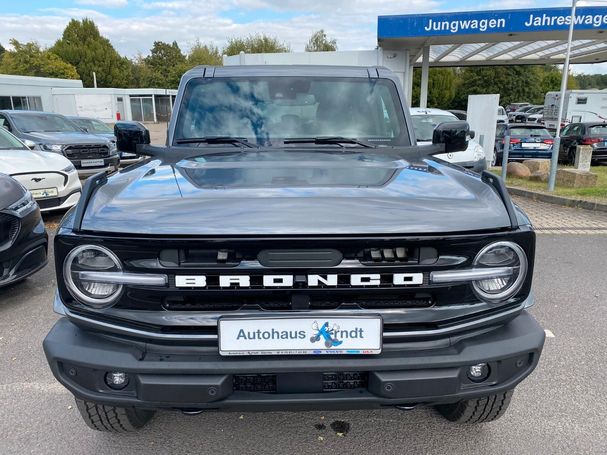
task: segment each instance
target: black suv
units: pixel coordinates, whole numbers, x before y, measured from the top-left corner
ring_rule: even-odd
[[[114,142],[94,134],[87,133],[67,118],[58,114],[34,111],[4,110],[0,112],[0,126],[6,128],[25,143],[29,148],[62,154],[74,164],[80,176],[90,176],[100,171],[111,172],[117,170],[120,163],[120,159]]]
[[[87,180],[78,206],[64,217],[54,241],[58,288],[54,308],[62,316],[43,343],[54,376],[73,393],[83,418],[92,429],[123,432],[143,426],[155,409],[202,410],[278,410],[410,407],[420,404],[435,405],[448,420],[471,423],[493,420],[505,412],[514,388],[537,367],[545,334],[527,310],[534,302],[531,292],[536,237],[527,216],[511,203],[501,180],[486,172],[478,175],[432,156],[466,149],[469,126],[461,120],[437,125],[432,145],[418,147],[398,78],[385,67],[252,66],[248,67],[198,67],[183,75],[169,129],[166,147],[141,146],[139,152],[151,157],[111,177],[101,174]]]

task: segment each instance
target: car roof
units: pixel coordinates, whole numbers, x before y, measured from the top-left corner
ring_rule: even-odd
[[[591,127],[592,126],[607,126],[607,120],[606,120],[602,122],[598,121],[599,122],[574,122],[571,124],[581,124],[585,126]]]
[[[23,110],[0,110],[0,113],[3,113],[11,115],[17,114],[32,115],[41,115],[39,114],[48,115],[56,115],[64,117],[62,114],[57,114],[57,113],[41,111]]]
[[[445,115],[453,117],[455,117],[455,115],[451,112],[444,110],[433,108],[429,108],[413,107],[411,108],[410,109],[410,114],[415,116],[416,115]]]
[[[209,66],[198,66],[187,71],[184,76],[195,77],[227,77],[250,76],[287,76],[291,75],[304,76],[334,76],[357,77],[363,78],[393,76],[393,72],[387,68],[379,66],[371,66],[367,67],[359,66],[304,65],[234,65],[232,66],[211,67]]]
[[[515,123],[511,124],[507,124],[506,126],[510,129],[515,128],[519,128],[524,127],[522,128],[541,129],[546,129],[545,125],[534,123]]]

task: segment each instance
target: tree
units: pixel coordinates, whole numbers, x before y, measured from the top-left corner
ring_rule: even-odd
[[[125,87],[129,85],[130,67],[129,60],[119,55],[108,39],[102,36],[94,22],[89,19],[85,18],[81,21],[72,19],[66,27],[61,38],[54,45],[51,50],[65,61],[72,64],[77,70],[85,87],[93,87],[93,72],[95,72],[98,86],[103,87]]]
[[[452,104],[456,93],[457,77],[454,69],[450,68],[430,68],[428,78],[428,107],[443,109],[448,109],[452,108]],[[420,101],[421,69],[415,69],[413,79],[413,91],[411,103],[412,106],[419,106]]]
[[[149,79],[145,85],[162,88],[177,88],[181,77],[186,67],[186,58],[175,40],[172,44],[160,41],[155,41],[152,48],[149,56],[145,57],[144,61],[149,69]]]
[[[3,54],[4,54],[6,50],[2,45],[1,43],[0,45],[0,58],[1,58]]]
[[[79,76],[74,66],[64,61],[58,56],[48,50],[41,49],[37,43],[33,42],[21,43],[15,39],[11,39],[10,43],[13,49],[7,50],[2,54],[0,62],[0,73],[29,76],[65,78],[68,79],[78,79]]]
[[[329,39],[327,35],[323,29],[322,29],[315,32],[310,38],[308,42],[305,47],[305,51],[308,52],[337,51],[337,43],[336,39]]]
[[[191,47],[187,56],[187,62],[190,67],[200,65],[221,66],[223,62],[222,56],[217,46],[204,44],[197,40],[192,47]]]
[[[589,75],[585,74],[581,74],[575,76],[576,83],[578,84],[580,89],[607,89],[607,74],[597,74]]]
[[[228,44],[223,50],[223,54],[230,56],[231,55],[237,55],[241,52],[250,53],[275,53],[290,52],[290,45],[280,42],[277,38],[268,36],[264,34],[255,34],[244,38],[234,37],[228,39]]]

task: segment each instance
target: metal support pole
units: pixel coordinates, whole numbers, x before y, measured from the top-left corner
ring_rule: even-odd
[[[508,135],[504,137],[504,144],[502,156],[502,169],[501,176],[504,181],[506,180],[507,176],[507,166],[509,157],[510,141],[510,136]]]
[[[429,62],[430,46],[426,46],[423,48],[422,61],[421,79],[420,96],[420,108],[427,108],[428,91],[429,69]]]
[[[560,137],[561,121],[563,113],[565,95],[567,87],[570,57],[576,12],[577,0],[572,0],[571,14],[569,27],[567,47],[565,61],[563,66],[563,70],[559,103],[557,118],[555,140],[553,146],[553,150],[551,160],[551,165],[548,183],[548,191],[554,191],[558,161],[558,155],[560,147]]]

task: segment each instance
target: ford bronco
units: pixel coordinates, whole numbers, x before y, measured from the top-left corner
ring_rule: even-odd
[[[120,432],[140,428],[159,408],[201,413],[206,410],[298,410],[433,406],[451,422],[474,423],[495,420],[506,411],[514,388],[537,367],[545,334],[527,310],[535,303],[531,291],[536,237],[528,217],[512,203],[501,180],[487,172],[477,174],[434,156],[466,149],[471,131],[463,120],[436,126],[431,144],[418,147],[399,79],[387,69],[375,67],[245,66],[241,67],[196,67],[182,77],[165,147],[144,145],[137,151],[148,158],[110,177],[102,173],[87,179],[79,204],[65,216],[54,239],[58,287],[53,308],[61,317],[44,340],[44,349],[54,376],[73,393],[85,423],[97,430]]]

